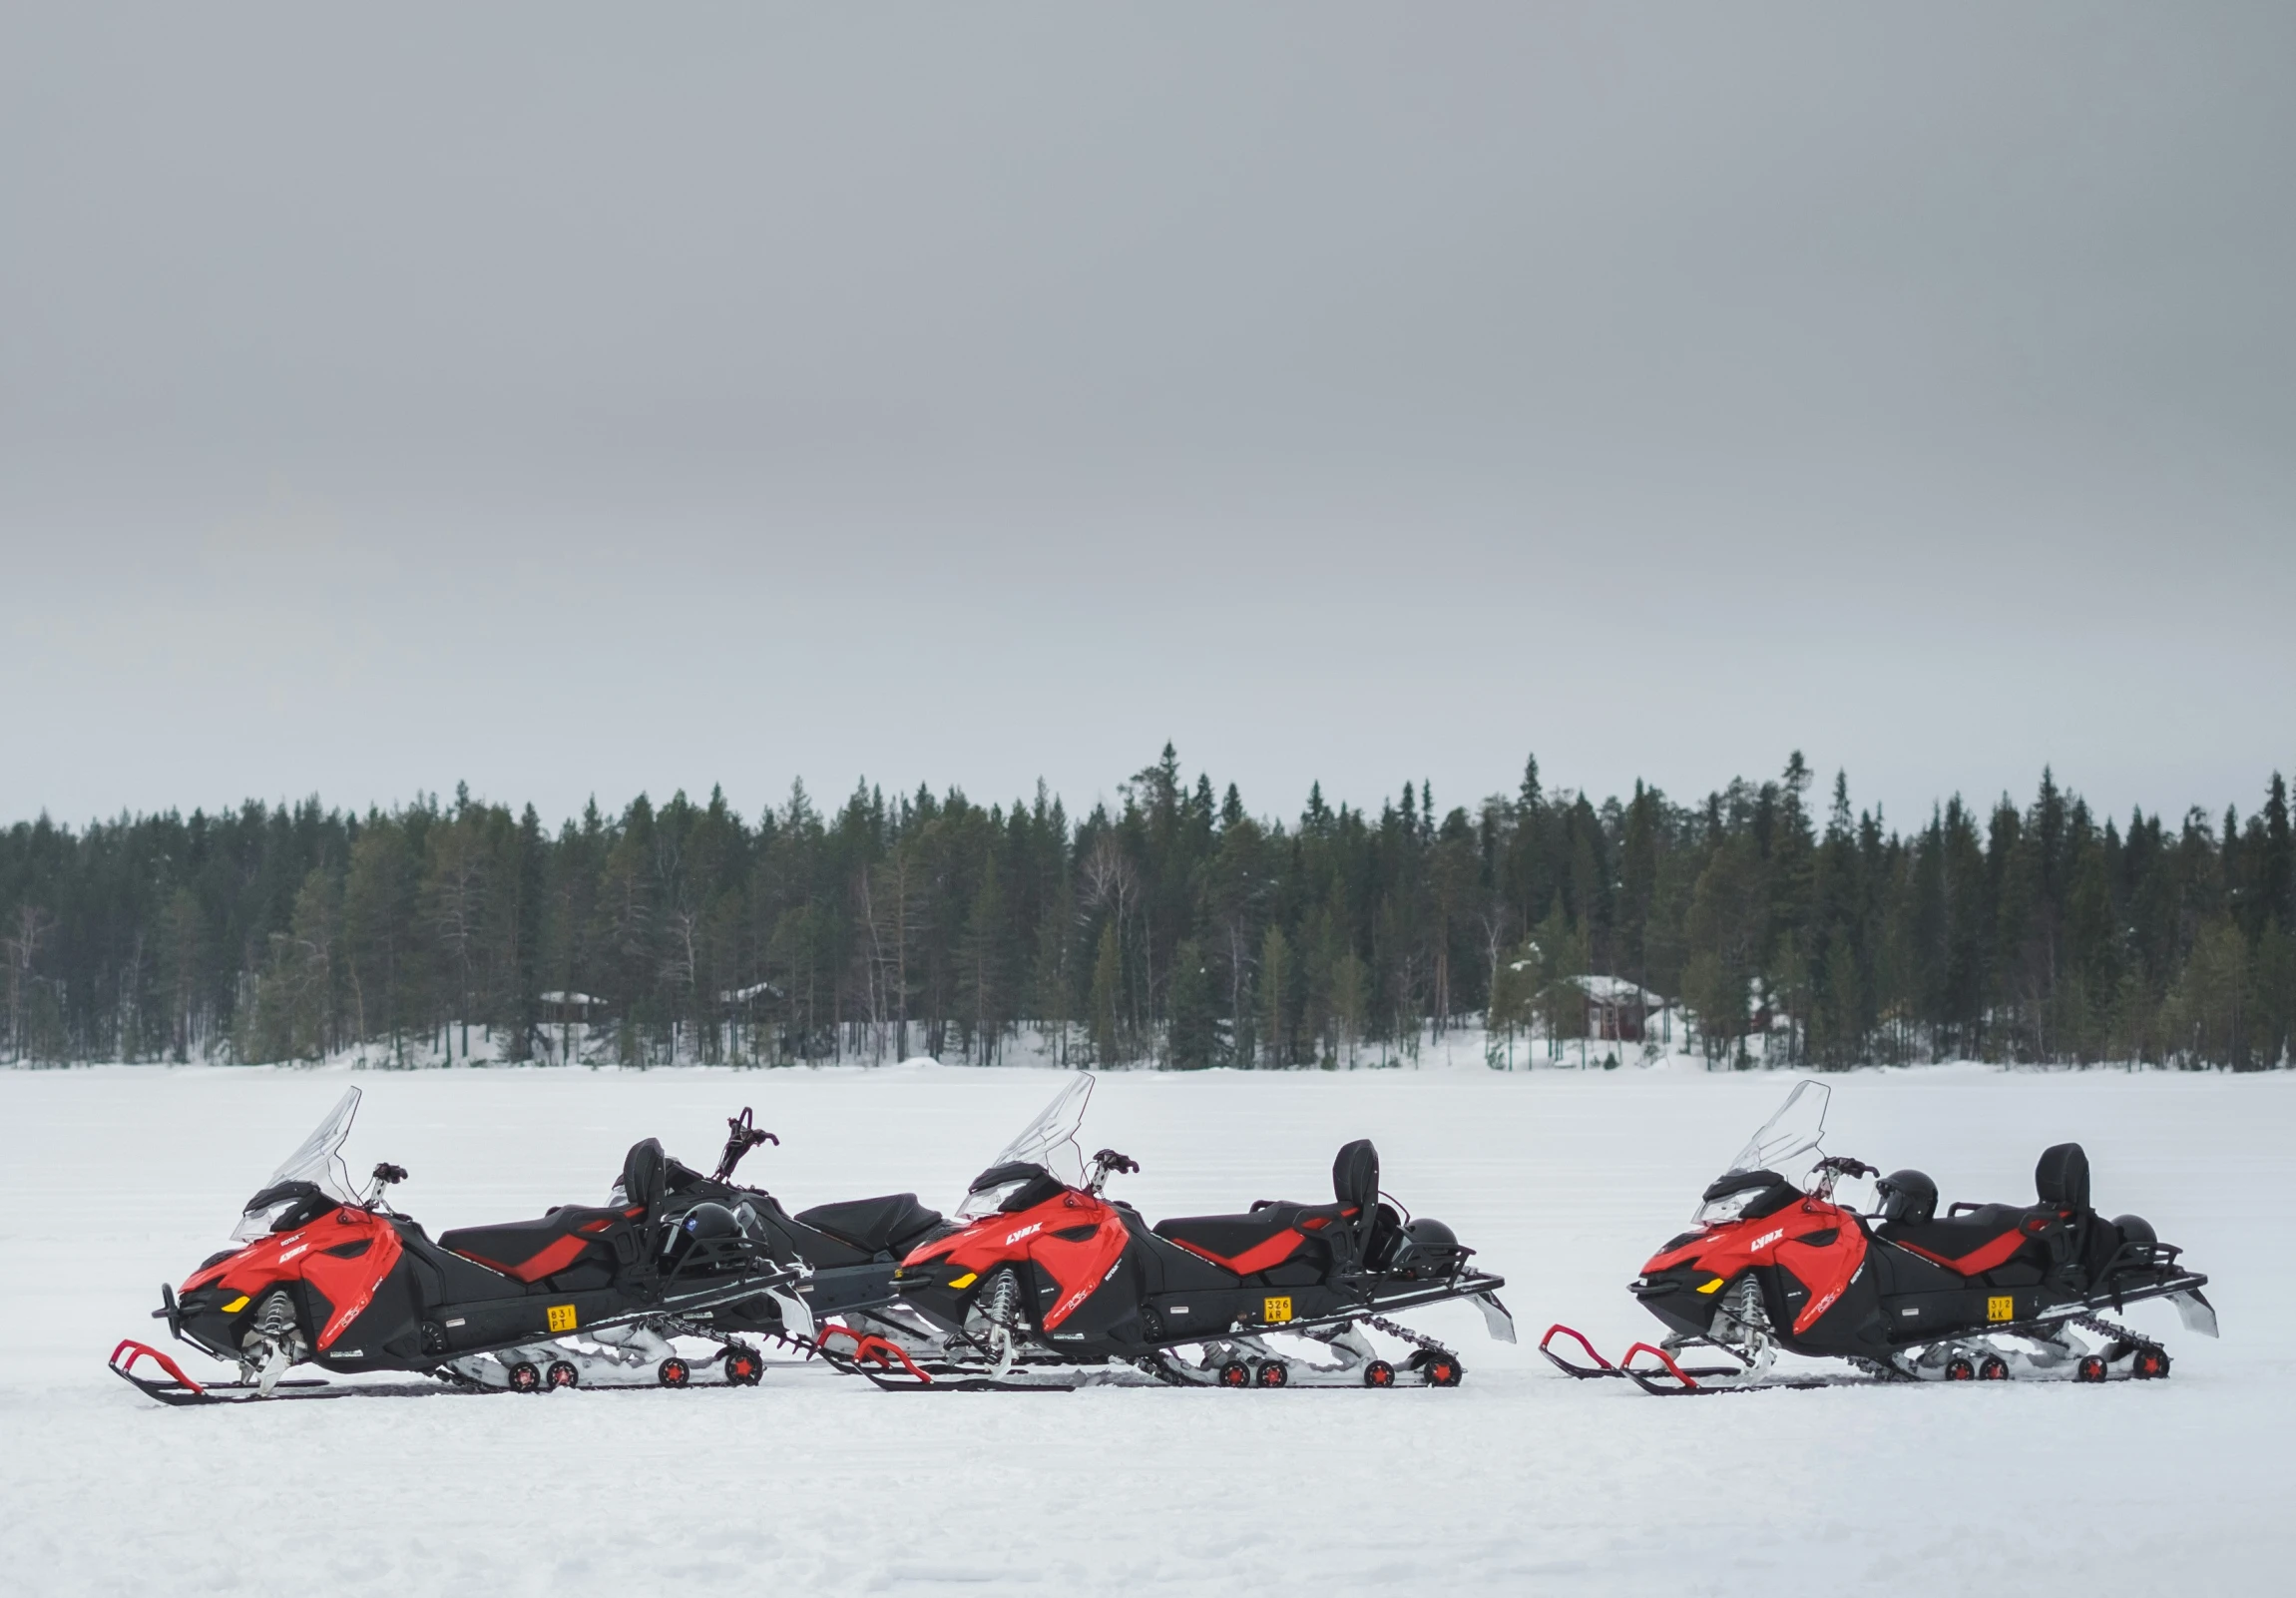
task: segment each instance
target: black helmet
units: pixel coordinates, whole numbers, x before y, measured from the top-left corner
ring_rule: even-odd
[[[1471,1251],[1461,1247],[1452,1229],[1440,1221],[1422,1218],[1413,1220],[1404,1227],[1387,1264],[1389,1270],[1408,1278],[1439,1278],[1455,1274]]]
[[[1911,1225],[1926,1224],[1934,1218],[1938,1200],[1938,1190],[1933,1180],[1919,1170],[1907,1169],[1894,1172],[1878,1181],[1877,1189],[1882,1201],[1882,1218],[1889,1222]]]
[[[740,1236],[741,1228],[732,1211],[722,1204],[706,1201],[695,1205],[677,1220],[666,1238],[663,1252],[666,1263],[675,1264],[684,1260],[698,1243]]]

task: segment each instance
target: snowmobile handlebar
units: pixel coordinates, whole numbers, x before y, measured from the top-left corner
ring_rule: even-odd
[[[1837,1180],[1844,1178],[1871,1177],[1880,1175],[1876,1168],[1850,1157],[1833,1156],[1820,1159],[1813,1169],[1814,1181],[1809,1191],[1812,1197],[1821,1200],[1830,1200]]]
[[[1105,1148],[1094,1155],[1088,1191],[1098,1195],[1109,1174],[1137,1174],[1141,1168],[1138,1161],[1114,1150]]]
[[[779,1140],[773,1133],[753,1127],[753,1108],[744,1106],[737,1116],[728,1118],[729,1134],[714,1176],[717,1181],[729,1180],[735,1168],[748,1151],[768,1141],[778,1146]]]

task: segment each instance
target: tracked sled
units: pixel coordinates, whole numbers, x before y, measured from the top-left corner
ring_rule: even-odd
[[[940,1213],[920,1204],[912,1192],[818,1205],[792,1214],[765,1188],[735,1184],[734,1172],[748,1152],[778,1137],[754,1126],[753,1112],[747,1107],[727,1121],[728,1136],[715,1171],[705,1176],[665,1155],[651,1138],[633,1154],[633,1164],[650,1172],[658,1164],[661,1171],[659,1210],[672,1222],[709,1206],[724,1210],[743,1234],[760,1242],[770,1259],[791,1271],[791,1281],[697,1317],[722,1331],[758,1335],[805,1353],[825,1352],[834,1360],[837,1350],[820,1347],[821,1328],[836,1316],[843,1336],[855,1326],[870,1332],[899,1332],[899,1323],[880,1323],[875,1315],[898,1298],[893,1278],[906,1254],[953,1227]],[[609,1196],[610,1205],[625,1202],[625,1186],[619,1184]]]
[[[1093,1085],[1080,1075],[973,1183],[951,1229],[910,1252],[894,1282],[902,1297],[862,1326],[827,1328],[824,1343],[883,1386],[950,1389],[1071,1387],[1112,1383],[1241,1387],[1456,1385],[1465,1371],[1456,1351],[1390,1318],[1413,1309],[1462,1299],[1477,1305],[1494,1336],[1513,1341],[1513,1322],[1496,1295],[1504,1280],[1469,1265],[1471,1254],[1440,1221],[1406,1219],[1381,1199],[1377,1153],[1367,1140],[1346,1145],[1335,1164],[1333,1203],[1260,1202],[1247,1213],[1147,1222],[1131,1205],[1103,1196],[1109,1176],[1140,1169],[1131,1158],[1105,1148],[1087,1165],[1075,1140]],[[1368,1333],[1403,1344],[1389,1357]]]
[[[444,1232],[434,1242],[415,1220],[388,1207],[384,1195],[408,1173],[381,1163],[365,1195],[354,1197],[340,1154],[361,1097],[355,1086],[244,1208],[230,1247],[212,1256],[177,1289],[164,1286],[158,1312],[175,1337],[238,1368],[234,1378],[210,1381],[192,1376],[162,1350],[125,1338],[112,1354],[112,1369],[156,1399],[178,1404],[421,1391],[533,1390],[578,1385],[754,1384],[764,1373],[760,1350],[736,1334],[793,1305],[802,1271],[773,1257],[770,1237],[715,1204],[670,1201],[660,1145],[650,1138],[632,1150],[615,1201],[600,1208],[561,1206],[534,1220]],[[435,1378],[429,1382],[338,1383],[334,1375],[386,1371]],[[301,1364],[328,1373],[320,1378],[287,1376]]]
[[[1614,1364],[1572,1327],[1553,1326],[1539,1346],[1552,1362],[1574,1377],[1621,1377],[1657,1394],[1700,1394],[1879,1380],[2147,1379],[2167,1376],[2171,1358],[2159,1342],[2104,1317],[2146,1300],[2167,1299],[2187,1330],[2215,1336],[2215,1313],[2201,1290],[2206,1282],[2138,1216],[2103,1219],[2090,1207],[2087,1159],[2078,1144],[2058,1144],[2040,1157],[2032,1206],[1956,1204],[1938,1220],[1936,1185],[1919,1170],[1881,1174],[1858,1160],[1819,1155],[1829,1088],[1804,1080],[1704,1194],[1691,1226],[1648,1260],[1629,1290],[1668,1329],[1657,1343],[1637,1342]],[[1840,1182],[1876,1177],[1881,1210],[1865,1215],[1834,1198]],[[1845,1361],[1848,1370],[1794,1372],[1775,1365],[1780,1353]]]

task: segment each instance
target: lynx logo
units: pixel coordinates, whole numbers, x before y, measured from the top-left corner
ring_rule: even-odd
[[[1784,1228],[1771,1231],[1756,1240],[1750,1245],[1749,1252],[1758,1252],[1779,1241],[1784,1235]]]
[[[1044,1223],[1040,1222],[1029,1225],[1008,1235],[1004,1241],[1005,1246],[1009,1246],[1029,1236],[1042,1230]]]

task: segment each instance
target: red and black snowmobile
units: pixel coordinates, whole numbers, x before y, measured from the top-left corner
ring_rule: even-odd
[[[1496,1296],[1504,1279],[1469,1267],[1470,1251],[1438,1220],[1406,1220],[1381,1199],[1377,1153],[1368,1141],[1349,1143],[1337,1156],[1331,1204],[1261,1201],[1245,1213],[1147,1223],[1131,1205],[1102,1196],[1108,1176],[1140,1169],[1132,1158],[1103,1149],[1085,1170],[1074,1138],[1094,1084],[1080,1076],[972,1184],[953,1231],[915,1249],[894,1279],[902,1300],[871,1318],[879,1332],[856,1335],[852,1354],[882,1386],[1062,1387],[1111,1378],[1225,1386],[1457,1384],[1464,1371],[1456,1352],[1385,1318],[1418,1307],[1465,1298],[1479,1307],[1493,1335],[1512,1342],[1513,1323]],[[1366,1337],[1367,1327],[1405,1343],[1400,1370]]]
[[[946,1219],[909,1192],[815,1206],[791,1215],[767,1189],[734,1184],[733,1171],[750,1149],[779,1138],[754,1126],[751,1109],[728,1120],[728,1137],[715,1172],[706,1176],[665,1156],[662,1213],[673,1221],[698,1206],[713,1204],[728,1210],[744,1234],[761,1241],[771,1259],[796,1273],[791,1283],[707,1316],[720,1328],[766,1335],[810,1351],[816,1346],[817,1328],[827,1316],[840,1316],[872,1326],[869,1314],[897,1298],[893,1278],[903,1258],[924,1241],[950,1228]],[[608,1202],[621,1203],[623,1188],[616,1187]]]
[[[1852,1158],[1818,1157],[1799,1183],[1783,1173],[1819,1151],[1829,1088],[1805,1080],[1703,1196],[1690,1228],[1650,1258],[1629,1291],[1669,1329],[1657,1344],[1635,1343],[1616,1365],[1601,1357],[1582,1333],[1558,1324],[1542,1338],[1542,1352],[1574,1377],[1625,1376],[1653,1393],[1698,1393],[1873,1379],[2151,1378],[2166,1376],[2171,1361],[2161,1344],[2101,1316],[2151,1298],[2171,1301],[2186,1329],[2215,1336],[2215,1314],[2201,1290],[2205,1282],[2138,1216],[2101,1219],[2090,1206],[2088,1163],[2079,1144],[2058,1144],[2041,1155],[2034,1205],[1956,1204],[1939,1220],[1936,1185],[1920,1171],[1880,1172]],[[1779,1373],[1772,1366],[1779,1353],[1848,1360],[1855,1375]],[[1833,1198],[1837,1183],[1877,1177],[1881,1211],[1866,1216]],[[1692,1349],[1715,1349],[1731,1362],[1716,1366],[1686,1366],[1680,1358]],[[1558,1350],[1558,1338],[1575,1342],[1586,1359]]]
[[[670,1200],[661,1145],[650,1138],[632,1149],[615,1202],[603,1207],[558,1207],[536,1220],[445,1232],[434,1242],[415,1221],[387,1207],[383,1194],[407,1175],[399,1166],[378,1164],[365,1197],[354,1198],[340,1154],[361,1096],[355,1087],[247,1205],[230,1247],[211,1257],[176,1290],[163,1285],[161,1318],[175,1336],[238,1367],[236,1379],[201,1382],[160,1350],[126,1339],[112,1353],[113,1368],[152,1396],[175,1404],[441,1388],[287,1379],[286,1371],[305,1362],[328,1372],[402,1371],[442,1377],[467,1388],[539,1389],[619,1376],[625,1384],[685,1386],[702,1372],[729,1384],[754,1383],[763,1374],[762,1355],[728,1329],[777,1322],[800,1272],[773,1259],[770,1238],[717,1203]],[[707,1361],[680,1352],[676,1336],[715,1345]],[[139,1374],[133,1367],[148,1356],[168,1375]]]

